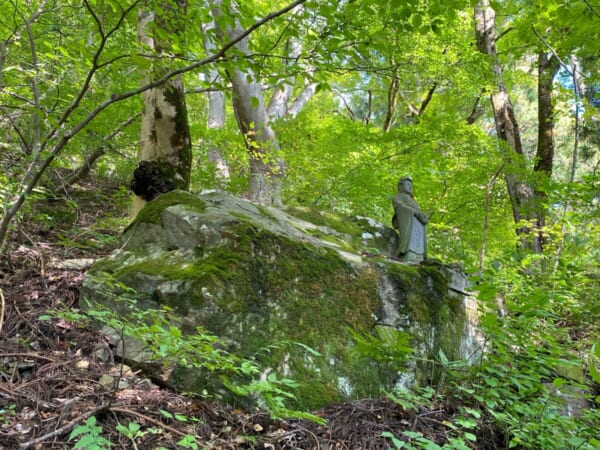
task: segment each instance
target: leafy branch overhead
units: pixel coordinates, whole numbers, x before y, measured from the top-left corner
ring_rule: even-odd
[[[3,0],[0,12],[0,447],[173,448],[291,445],[322,449],[328,446],[418,448],[597,448],[600,354],[599,263],[600,77],[600,5],[589,0],[507,1],[345,0],[60,0]],[[132,258],[129,277],[140,276],[144,283],[137,292],[159,302],[193,284],[192,274],[206,283],[189,290],[187,302],[210,303],[215,286],[221,286],[223,321],[247,311],[254,327],[255,309],[271,312],[271,298],[286,299],[287,319],[297,325],[279,336],[267,325],[250,358],[239,358],[208,332],[171,321],[162,306],[134,321],[96,307],[87,317],[79,313],[81,282],[93,261],[120,248],[119,258],[131,258],[121,231],[139,247],[153,238],[139,223],[171,231],[170,222],[196,222],[189,217],[163,214],[166,200],[176,198],[195,212],[218,208],[203,197],[228,198],[271,219],[297,215],[291,235],[306,223],[314,225],[299,245],[277,240],[279,260],[265,255],[275,239],[232,214],[223,239],[243,250],[233,257],[224,245],[205,250],[216,236],[200,228],[184,235],[203,241],[187,253],[179,249],[182,233],[169,241],[166,258],[154,258],[150,267]],[[350,343],[345,361],[359,368],[370,393],[382,391],[375,377],[390,377],[418,365],[427,368],[423,389],[394,389],[379,398],[326,406],[327,424],[282,421],[301,391],[321,406],[350,383],[347,374],[336,375],[336,383],[300,383],[288,374],[323,361],[319,374],[327,375],[337,361],[323,349],[317,331],[329,331],[341,323]],[[431,308],[439,280],[426,283],[442,264],[468,274],[467,290],[475,292],[486,355],[475,367],[442,347],[420,357],[417,342],[433,342],[461,328],[451,308]],[[88,327],[90,316],[149,343],[156,358],[213,372],[220,383],[197,400],[169,391],[164,378],[110,357],[114,349]],[[427,265],[401,266],[393,287],[389,277],[373,282],[382,265],[395,267],[382,250],[394,235],[392,202],[399,180],[408,175],[414,180],[414,199],[427,218]],[[418,289],[427,301],[411,303],[421,317],[448,324],[428,334],[411,322],[401,331],[374,318],[383,307],[363,301],[369,293],[405,295],[409,304]],[[226,409],[207,410],[205,401],[226,394],[243,403],[256,400],[263,413]],[[341,262],[332,249],[347,251],[371,239],[380,240],[355,257],[374,269],[358,277],[355,265]],[[284,354],[300,349],[304,364],[282,363],[282,372],[257,363],[263,355]],[[243,307],[224,294],[233,291],[234,268],[244,267],[234,280],[249,294]],[[176,277],[158,288],[150,288],[149,270]],[[368,310],[361,323],[353,309],[358,303]],[[325,250],[311,253],[307,242],[320,241]],[[363,235],[362,227],[375,222],[379,228]],[[190,263],[191,255],[209,259],[209,263]],[[314,419],[307,411],[293,411],[299,417]],[[115,287],[115,280],[104,279],[103,287]],[[353,281],[340,283],[342,271]],[[152,383],[145,391],[134,384]]]

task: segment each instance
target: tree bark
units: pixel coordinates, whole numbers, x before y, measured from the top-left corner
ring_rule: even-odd
[[[537,227],[539,231],[539,239],[542,245],[544,241],[542,230],[546,223],[546,215],[544,209],[544,205],[547,195],[543,186],[552,177],[554,153],[555,149],[554,142],[554,112],[553,85],[554,78],[557,73],[560,66],[559,60],[552,53],[540,52],[538,55],[538,138],[534,172],[537,175],[536,182],[543,187],[535,189],[536,205]]]
[[[191,172],[191,142],[183,84],[181,77],[175,77],[162,84],[143,93],[144,108],[142,112],[139,166],[134,173],[134,179],[131,186],[136,196],[133,203],[131,213],[134,217],[144,204],[161,193],[176,189],[188,190]],[[171,43],[153,36],[152,26],[161,27],[167,37],[182,32],[184,16],[185,3],[165,0],[160,16],[155,12],[139,12],[138,17],[138,39],[147,49],[154,52],[158,58],[154,59],[142,83],[146,84],[153,78],[159,78],[168,72],[168,68],[161,64],[160,57],[169,50]]]
[[[250,178],[248,192],[249,199],[258,203],[281,205],[281,185],[285,172],[285,167],[282,161],[278,158],[279,146],[275,133],[270,125],[269,117],[262,93],[260,83],[252,69],[248,67],[243,69],[236,67],[227,72],[232,85],[233,101],[233,107],[238,125],[244,137],[249,157]],[[211,7],[219,36],[228,40],[232,40],[241,35],[243,31],[238,19],[233,20],[233,25],[225,27],[220,26],[219,21],[223,14],[222,9],[224,5],[222,0],[212,0]],[[243,55],[249,55],[248,39],[244,38],[235,44],[236,49]],[[235,17],[236,11],[231,11],[230,16]],[[232,1],[231,8],[236,7]]]
[[[552,174],[553,169],[554,145],[554,113],[553,82],[560,66],[558,59],[554,55],[544,52],[540,52],[538,56],[538,138],[536,159],[534,167],[534,172],[542,173],[549,178]]]
[[[301,92],[296,98],[288,109],[287,116],[292,119],[296,117],[316,92],[318,84],[308,81],[304,88]]]
[[[386,133],[390,131],[395,122],[395,116],[397,105],[397,100],[399,88],[399,82],[398,69],[394,68],[388,89],[387,94],[387,105],[386,116],[384,120],[383,129]]]
[[[211,90],[207,93],[208,97],[208,108],[207,129],[224,129],[226,117],[225,94],[221,89],[217,90]],[[207,157],[208,163],[214,165],[214,185],[220,187],[228,184],[230,180],[230,172],[229,165],[223,154],[223,149],[219,148],[214,142],[208,142]],[[211,65],[206,75],[208,83],[221,85],[221,75],[214,65]],[[215,44],[209,39],[204,39],[204,45],[205,49],[209,55],[214,52],[216,48]],[[203,28],[204,35],[208,35],[208,31],[213,30],[215,25],[213,20]]]
[[[497,137],[504,142],[509,152],[506,156],[514,167],[508,168],[505,177],[508,192],[511,202],[514,221],[517,226],[516,231],[522,247],[541,254],[542,248],[539,236],[540,229],[536,212],[536,200],[533,188],[522,175],[526,173],[524,154],[518,124],[512,103],[502,76],[502,70],[500,66],[496,49],[495,10],[491,8],[488,0],[481,0],[475,8],[475,20],[477,47],[480,52],[490,57],[497,87],[497,91],[491,94],[491,101],[495,122]]]
[[[293,91],[293,87],[295,80],[295,76],[290,76],[280,82],[276,87],[271,97],[268,107],[268,114],[270,118],[275,119],[283,118],[288,112],[288,106]],[[288,39],[286,46],[287,48],[288,64],[286,65],[290,66],[292,61],[296,61],[300,55],[301,49],[300,43],[295,39]]]

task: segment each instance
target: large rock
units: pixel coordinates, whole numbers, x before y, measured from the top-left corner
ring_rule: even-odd
[[[123,314],[129,314],[118,299],[127,290],[135,296],[139,308],[172,307],[182,320],[182,332],[192,333],[199,324],[221,339],[221,344],[237,355],[256,359],[267,371],[274,370],[297,380],[301,386],[297,394],[300,407],[315,408],[345,397],[371,396],[400,382],[421,383],[435,381],[440,365],[434,361],[455,360],[468,357],[477,347],[473,316],[468,307],[472,300],[460,294],[452,296],[449,281],[459,273],[439,264],[407,265],[385,256],[395,247],[393,230],[366,218],[351,219],[306,208],[279,209],[260,206],[228,194],[215,192],[197,196],[177,191],[162,195],[148,204],[124,233],[122,247],[92,266],[84,283],[82,305],[84,309],[98,302]],[[188,371],[174,370],[171,380],[185,391],[207,389],[206,373],[197,378]],[[382,354],[401,355],[404,345],[403,334],[397,330],[409,333],[414,354],[405,365]],[[128,342],[123,349],[127,358],[142,361],[150,357],[139,342]],[[366,345],[370,335],[379,336],[381,348]],[[357,344],[356,332],[367,340]]]

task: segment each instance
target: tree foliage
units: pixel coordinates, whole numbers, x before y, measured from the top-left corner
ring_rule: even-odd
[[[392,198],[398,178],[411,174],[422,210],[432,212],[429,228],[429,256],[448,262],[460,262],[468,272],[477,274],[481,298],[490,298],[485,311],[493,311],[501,298],[508,319],[485,315],[491,355],[472,376],[461,394],[508,431],[510,444],[543,448],[560,432],[561,446],[576,446],[576,438],[561,417],[549,416],[543,405],[553,401],[543,387],[548,381],[597,388],[600,309],[597,302],[600,225],[597,206],[600,190],[597,171],[600,164],[600,83],[598,65],[600,7],[589,1],[520,1],[488,2],[495,12],[494,33],[486,50],[476,41],[475,1],[328,0],[188,2],[183,23],[172,18],[172,4],[167,1],[121,0],[34,0],[27,2],[0,0],[0,66],[0,247],[7,252],[32,197],[62,195],[85,177],[102,177],[127,186],[138,158],[144,92],[163,88],[175,79],[181,80],[192,149],[191,190],[223,187],[241,196],[253,192],[252,179],[257,173],[278,179],[284,205],[307,204],[352,215],[370,216],[390,226]],[[151,30],[160,49],[139,46],[136,29],[139,11],[155,11],[157,20]],[[211,108],[206,92],[219,93],[228,101],[218,128],[207,122]],[[584,377],[575,381],[557,372],[558,366],[578,363]],[[520,143],[503,136],[503,114],[519,127]],[[244,85],[254,88],[245,100],[249,113],[241,118],[239,104]],[[227,181],[217,176],[214,154],[227,166]],[[499,95],[510,95],[510,108],[497,108]],[[522,426],[533,417],[541,417],[539,428]],[[255,135],[268,124],[269,131],[260,142]],[[579,438],[590,432],[582,421]],[[521,245],[536,239],[544,245]]]

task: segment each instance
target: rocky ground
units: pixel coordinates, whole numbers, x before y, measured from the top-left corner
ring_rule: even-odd
[[[77,311],[80,287],[85,274],[86,259],[103,257],[116,244],[117,229],[97,227],[109,215],[118,220],[125,208],[116,204],[114,191],[104,193],[84,191],[71,193],[71,198],[38,202],[13,233],[8,254],[0,270],[0,449],[54,449],[73,448],[84,436],[89,442],[81,441],[78,448],[110,448],[134,449],[179,448],[243,449],[381,449],[394,448],[392,441],[381,434],[387,432],[400,437],[403,431],[413,431],[443,446],[451,431],[445,424],[452,414],[444,406],[420,411],[405,410],[387,398],[369,399],[333,405],[314,413],[326,420],[326,426],[303,420],[272,420],[264,412],[237,410],[223,404],[192,398],[158,386],[137,372],[110,359],[106,362],[98,359],[98,350],[108,347],[105,338],[97,331],[86,328],[66,315],[49,315],[48,311]],[[84,267],[65,265],[75,259]],[[73,430],[84,432],[69,441]]]

